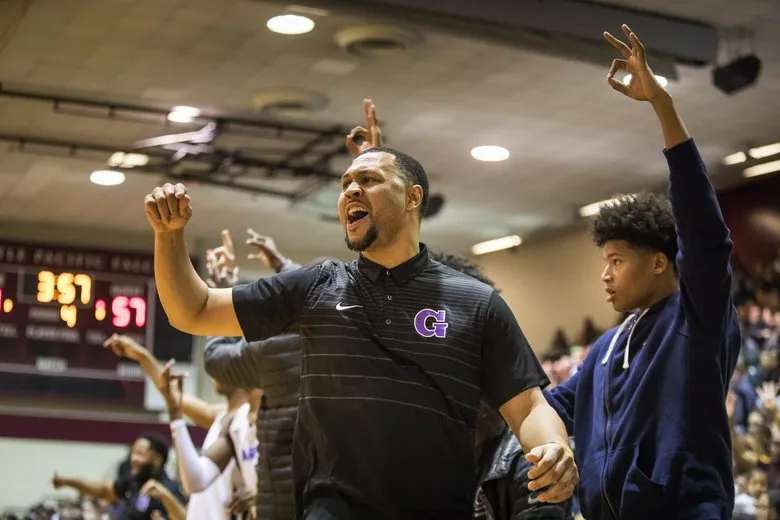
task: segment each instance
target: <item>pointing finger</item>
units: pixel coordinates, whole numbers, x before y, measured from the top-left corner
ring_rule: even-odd
[[[225,249],[225,253],[231,261],[234,257],[234,246],[230,235],[229,230],[225,229],[221,233],[223,245]]]

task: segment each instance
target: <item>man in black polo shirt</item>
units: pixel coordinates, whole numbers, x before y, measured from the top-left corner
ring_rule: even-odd
[[[540,391],[548,382],[508,306],[491,287],[431,260],[425,245],[419,242],[420,221],[428,199],[428,179],[422,166],[410,156],[391,149],[369,148],[356,158],[343,176],[338,208],[349,249],[360,252],[359,259],[348,264],[331,261],[279,274],[230,289],[210,289],[199,277],[188,256],[183,230],[192,215],[190,199],[183,184],[158,186],[145,198],[146,216],[155,232],[155,277],[161,301],[173,326],[195,335],[244,336],[249,342],[296,330],[302,338],[303,359],[299,414],[295,432],[294,465],[297,517],[311,519],[471,519],[477,482],[474,458],[474,426],[481,396],[502,414],[535,465],[528,475],[544,489],[538,500],[557,503],[569,497],[578,477],[563,425]]]
[[[169,478],[164,469],[170,448],[165,439],[154,433],[145,433],[138,437],[132,445],[127,474],[121,475],[114,483],[92,482],[76,478],[63,477],[55,473],[52,479],[52,486],[56,489],[67,487],[77,490],[81,494],[120,503],[122,507],[119,520],[151,520],[156,512],[168,519],[177,519],[186,516],[185,499],[178,482]]]

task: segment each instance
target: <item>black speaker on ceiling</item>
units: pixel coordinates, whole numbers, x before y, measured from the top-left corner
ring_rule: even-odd
[[[714,85],[725,93],[730,95],[754,84],[759,76],[761,68],[761,61],[756,55],[749,55],[737,59],[726,65],[715,68],[712,75]]]

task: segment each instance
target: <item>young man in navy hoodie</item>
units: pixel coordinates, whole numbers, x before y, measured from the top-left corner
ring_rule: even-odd
[[[725,520],[731,517],[734,499],[730,435],[725,406],[728,385],[740,350],[740,332],[730,294],[732,242],[702,160],[678,114],[670,96],[657,81],[646,63],[644,48],[634,33],[623,25],[630,47],[606,32],[604,38],[623,55],[614,61],[607,77],[611,87],[633,100],[649,102],[660,121],[670,173],[669,200],[648,194],[624,197],[602,208],[592,225],[595,242],[602,247],[606,266],[602,276],[608,300],[617,312],[633,311],[622,325],[604,334],[594,344],[579,371],[565,383],[547,392],[548,401],[557,410],[575,439],[576,461],[580,471],[579,496],[583,515],[589,520],[648,519]],[[628,86],[614,78],[619,69],[632,74]],[[528,487],[538,492],[545,484],[534,479]]]

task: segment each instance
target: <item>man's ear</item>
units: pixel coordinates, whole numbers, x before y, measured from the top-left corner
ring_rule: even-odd
[[[406,203],[407,210],[414,210],[420,207],[422,203],[423,193],[423,188],[419,185],[415,185],[407,188],[407,205]]]
[[[654,274],[659,274],[663,273],[666,269],[671,268],[669,259],[664,253],[658,252],[653,255],[653,268]]]

